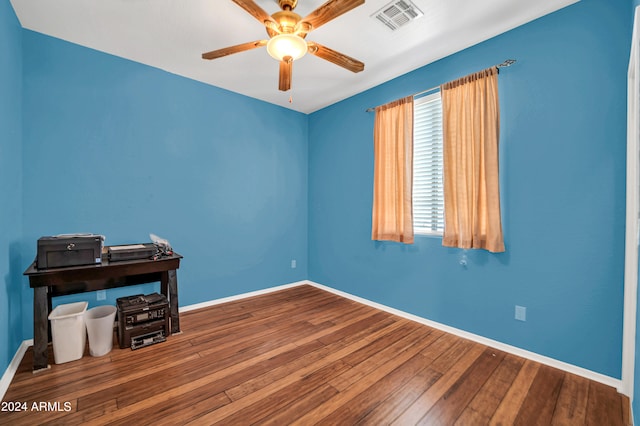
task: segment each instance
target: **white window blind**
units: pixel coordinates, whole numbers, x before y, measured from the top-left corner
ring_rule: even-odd
[[[413,209],[414,233],[421,234],[442,235],[444,228],[443,170],[442,115],[442,109],[440,93],[438,92],[433,94],[414,100],[414,143],[413,172]]]

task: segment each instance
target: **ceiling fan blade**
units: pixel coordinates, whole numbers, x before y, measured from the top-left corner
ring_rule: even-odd
[[[236,4],[241,7],[250,14],[263,24],[268,21],[275,22],[271,16],[252,0],[231,0]]]
[[[362,62],[315,42],[308,42],[308,51],[309,53],[333,63],[355,73],[363,71],[365,64]]]
[[[313,29],[317,29],[322,25],[355,8],[365,3],[365,0],[329,0],[301,20],[312,25]]]
[[[266,45],[267,41],[265,40],[260,40],[256,41],[250,42],[224,48],[208,52],[202,54],[202,58],[210,60],[241,52],[264,46]]]
[[[287,91],[291,88],[292,70],[293,59],[289,56],[285,56],[281,62],[280,60],[279,77],[279,90],[283,91]]]

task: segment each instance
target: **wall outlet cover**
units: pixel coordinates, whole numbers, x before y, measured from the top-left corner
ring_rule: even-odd
[[[526,321],[526,307],[516,305],[515,308],[515,319],[521,321]]]

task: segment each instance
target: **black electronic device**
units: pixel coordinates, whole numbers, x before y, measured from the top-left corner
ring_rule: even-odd
[[[148,295],[138,295],[120,298],[117,299],[118,328],[118,338],[120,348],[130,347],[136,349],[166,340],[166,338],[169,334],[169,307],[167,299],[163,294],[153,293]]]
[[[153,344],[162,342],[166,341],[166,335],[164,329],[158,329],[145,334],[136,336],[131,338],[131,349],[133,350],[148,346]]]
[[[38,239],[37,244],[37,252],[36,265],[38,269],[44,269],[85,265],[100,264],[101,260],[104,236],[93,234],[65,234],[56,236],[44,236]]]
[[[143,259],[148,259],[153,257],[157,251],[157,247],[151,243],[145,243],[143,244],[119,245],[107,247],[108,258],[110,262]]]

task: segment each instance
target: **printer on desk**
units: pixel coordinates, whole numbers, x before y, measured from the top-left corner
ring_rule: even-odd
[[[38,239],[37,246],[36,268],[40,270],[54,268],[101,264],[103,253],[107,262],[128,261],[142,259],[156,260],[174,254],[168,241],[150,233],[152,243],[129,244],[104,247],[105,236],[94,234],[63,234],[55,236],[44,236]]]
[[[85,265],[100,264],[102,260],[102,252],[104,241],[104,236],[93,234],[63,234],[55,236],[44,236],[38,239],[36,265],[38,269],[44,269]]]
[[[140,244],[134,244],[110,246],[107,247],[107,255],[110,262],[144,259],[150,259],[156,254],[157,250],[156,246],[151,243],[144,243]]]

